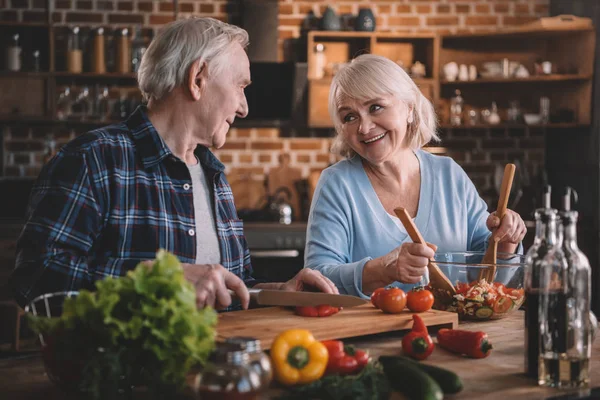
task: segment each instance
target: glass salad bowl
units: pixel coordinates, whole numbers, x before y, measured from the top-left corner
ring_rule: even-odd
[[[433,293],[435,300],[433,308],[444,311],[456,312],[461,320],[484,321],[504,318],[520,308],[526,298],[523,287],[525,262],[525,255],[498,253],[494,277],[492,283],[481,278],[493,264],[481,264],[485,252],[439,252],[435,254],[435,262],[453,284],[456,290],[456,294],[450,297],[436,289],[428,287]]]

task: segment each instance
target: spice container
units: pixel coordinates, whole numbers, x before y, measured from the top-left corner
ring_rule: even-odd
[[[142,34],[142,30],[139,26],[134,32],[133,39],[131,45],[131,57],[132,71],[137,73],[143,56],[147,48],[147,44],[145,38]]]
[[[250,365],[259,375],[263,386],[268,387],[271,382],[273,374],[271,363],[269,358],[262,350],[260,340],[252,337],[232,337],[225,340],[229,343],[237,344],[248,353]]]
[[[118,32],[117,43],[117,53],[116,72],[121,73],[128,73],[132,70],[130,68],[131,58],[131,52],[129,36],[129,31],[126,27]]]
[[[239,345],[232,343],[220,343],[201,372],[196,377],[194,383],[194,388],[197,398],[202,400],[223,399],[231,399],[248,400],[257,399],[260,393],[268,388],[261,383],[260,376],[250,364],[248,353]]]
[[[82,73],[82,53],[80,41],[80,28],[76,26],[71,29],[68,40],[67,61],[67,68],[68,72],[75,73]]]
[[[21,71],[21,48],[18,43],[19,39],[19,34],[15,34],[11,37],[13,42],[6,50],[6,66],[7,70],[12,71]]]
[[[105,43],[104,28],[100,27],[95,30],[93,45],[93,53],[92,72],[102,74],[106,72],[105,53]]]

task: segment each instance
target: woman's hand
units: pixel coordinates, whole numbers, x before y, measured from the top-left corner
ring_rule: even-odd
[[[523,239],[527,231],[525,224],[519,214],[511,210],[507,209],[505,214],[501,221],[496,215],[494,211],[488,218],[486,222],[486,226],[492,233],[492,239],[499,243],[505,243],[518,245]]]
[[[435,245],[424,245],[416,243],[404,243],[390,253],[392,261],[384,265],[384,273],[390,281],[397,281],[408,284],[415,284],[420,282],[422,277],[425,273],[429,260],[434,257],[435,251],[431,248]]]

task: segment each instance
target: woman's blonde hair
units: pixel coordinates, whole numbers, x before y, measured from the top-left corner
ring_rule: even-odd
[[[346,142],[342,134],[342,124],[338,111],[340,98],[345,97],[365,101],[385,95],[393,95],[407,106],[413,110],[413,118],[407,129],[407,137],[410,148],[419,149],[431,141],[438,141],[437,128],[437,120],[433,105],[421,92],[415,83],[401,67],[386,57],[375,55],[366,54],[357,57],[340,69],[333,78],[329,95],[329,112],[335,127],[336,132],[331,151],[337,155],[349,158],[356,154]]]

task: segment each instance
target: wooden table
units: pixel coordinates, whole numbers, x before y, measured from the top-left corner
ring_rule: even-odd
[[[541,399],[565,394],[569,392],[535,386],[535,382],[523,376],[524,354],[524,316],[522,312],[518,312],[506,319],[480,323],[462,323],[459,329],[480,330],[487,332],[494,347],[491,356],[485,359],[476,360],[459,357],[437,347],[427,363],[454,370],[462,379],[466,388],[460,394],[450,397],[454,399],[499,399],[504,400],[527,399]],[[0,398],[5,399],[23,400],[43,398],[45,400],[61,399],[65,398],[47,379],[40,356],[34,356],[21,359],[0,361]],[[368,348],[372,356],[401,354],[401,344],[400,335],[396,332],[357,338],[348,341],[362,348]],[[600,339],[593,346],[590,369],[591,379],[591,386],[600,385]]]

